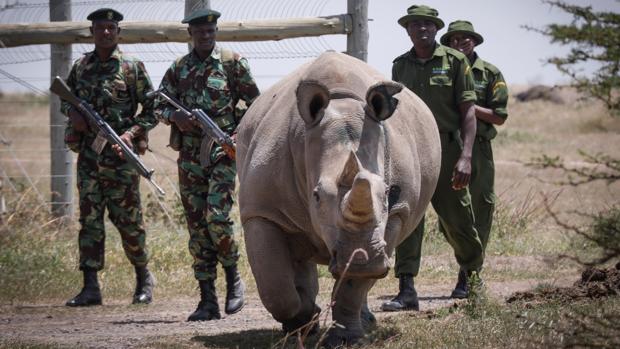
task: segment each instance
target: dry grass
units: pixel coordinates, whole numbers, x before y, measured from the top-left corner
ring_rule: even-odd
[[[620,119],[611,119],[599,103],[578,100],[574,91],[565,90],[566,105],[558,105],[542,102],[518,103],[512,100],[509,106],[510,117],[494,143],[496,166],[496,191],[500,198],[483,276],[488,283],[537,279],[542,280],[571,278],[577,270],[575,265],[557,262],[553,257],[579,248],[585,251],[581,241],[561,230],[545,216],[542,204],[544,196],[555,199],[553,209],[570,222],[580,223],[580,217],[569,210],[597,212],[619,201],[620,184],[593,183],[577,188],[562,188],[544,181],[559,175],[553,170],[539,171],[522,164],[541,154],[560,155],[578,167],[581,162],[577,149],[592,153],[603,152],[620,158]],[[50,217],[34,189],[30,187],[20,167],[31,177],[40,193],[49,201],[49,108],[45,102],[32,103],[28,96],[5,96],[0,99],[0,132],[12,145],[0,145],[0,176],[11,176],[16,192],[5,183],[4,190],[9,210],[0,226],[0,303],[62,302],[79,290],[80,275],[77,271],[77,225],[75,221],[57,222]],[[449,347],[501,347],[506,346],[535,347],[537,336],[553,336],[549,329],[533,326],[518,316],[527,310],[506,307],[492,300],[481,310],[487,312],[488,317],[473,320],[459,309],[395,316],[381,323],[368,348]],[[152,154],[147,154],[144,161],[156,170],[155,180],[169,193],[164,202],[157,201],[147,183],[142,183],[148,237],[147,245],[152,253],[151,265],[158,279],[156,295],[159,299],[173,299],[180,296],[197,297],[187,245],[187,236],[176,187],[176,153],[167,148],[168,128],[160,125],[151,134]],[[427,223],[427,234],[423,247],[422,269],[415,283],[423,288],[453,284],[458,269],[450,248],[435,227],[436,218],[430,212]],[[106,267],[102,275],[105,297],[129,299],[134,282],[130,267],[122,251],[118,234],[108,221],[107,226]],[[209,347],[206,343],[194,340],[162,338],[152,343],[151,347]],[[376,298],[394,294],[398,281],[391,276],[377,282],[369,297]],[[333,280],[324,266],[319,268],[321,291],[319,305],[328,304]],[[551,305],[537,313],[547,321],[555,321],[567,310]],[[241,270],[250,294],[257,295],[248,262],[242,257]],[[260,330],[256,335],[268,343],[275,343],[280,339]],[[220,294],[225,290],[221,276],[217,281]],[[0,347],[15,347],[21,343],[6,344],[0,341]],[[618,310],[618,302],[614,300],[609,305]],[[242,242],[242,233],[237,222],[236,229]],[[588,310],[590,305],[578,305]]]

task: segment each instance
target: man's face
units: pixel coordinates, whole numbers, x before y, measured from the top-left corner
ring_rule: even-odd
[[[435,41],[435,37],[437,33],[437,27],[435,23],[431,20],[419,19],[415,19],[408,22],[407,27],[407,32],[414,46],[427,47],[431,46]]]
[[[120,29],[117,22],[109,20],[95,20],[90,28],[91,34],[93,34],[95,46],[102,48],[112,48],[117,46]]]
[[[214,48],[216,40],[217,27],[217,23],[205,23],[203,24],[189,25],[188,31],[192,39],[194,48],[200,51],[210,51]]]
[[[460,33],[455,33],[449,37],[449,46],[452,48],[457,50],[461,52],[466,56],[470,56],[474,50],[476,43],[475,38],[469,35]]]

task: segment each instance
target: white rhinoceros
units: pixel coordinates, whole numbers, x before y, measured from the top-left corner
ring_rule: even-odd
[[[345,278],[334,297],[333,320],[340,325],[331,328],[326,342],[327,346],[354,342],[363,335],[361,313],[373,319],[366,306],[367,293],[377,279],[385,277],[389,269],[389,258],[397,245],[412,232],[421,218],[433,194],[439,173],[441,149],[437,126],[430,110],[417,96],[400,84],[387,80],[365,62],[340,53],[328,52],[293,72],[261,95],[250,107],[239,126],[237,142],[240,210],[248,257],[262,303],[277,321],[281,322],[285,331],[291,331],[308,323],[319,310],[314,301],[318,292],[317,263],[329,265],[329,271],[337,278]],[[356,253],[346,273],[345,268],[353,252],[361,248],[368,254]]]

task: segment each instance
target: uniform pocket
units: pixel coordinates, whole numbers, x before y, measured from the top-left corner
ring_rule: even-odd
[[[111,84],[111,91],[112,99],[115,103],[124,104],[130,102],[131,98],[129,87],[124,80],[114,80]]]
[[[437,75],[431,77],[429,83],[432,86],[452,86],[452,80],[449,76],[443,75]]]

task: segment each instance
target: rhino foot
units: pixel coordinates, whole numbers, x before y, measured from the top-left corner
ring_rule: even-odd
[[[321,309],[315,305],[314,310],[310,313],[303,314],[299,314],[293,318],[282,322],[282,328],[285,333],[292,333],[300,329],[303,334],[306,330],[308,335],[313,335],[319,332],[319,325],[318,316],[315,320],[315,315],[320,313]]]
[[[361,316],[362,328],[366,331],[368,331],[376,326],[377,321],[374,315],[370,310],[367,305],[364,305],[361,310]]]
[[[342,348],[343,346],[347,346],[355,344],[364,336],[361,333],[348,331],[338,327],[334,327],[329,331],[327,336],[321,344],[322,347],[328,349]]]

